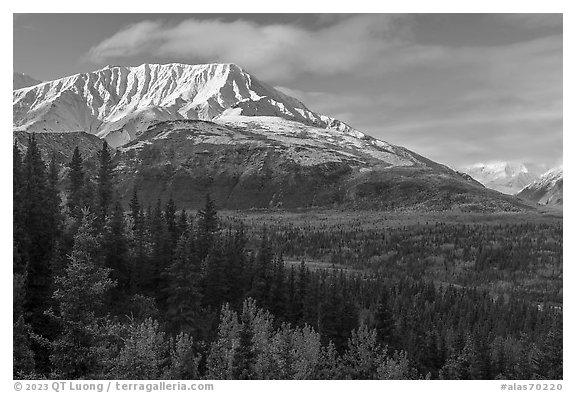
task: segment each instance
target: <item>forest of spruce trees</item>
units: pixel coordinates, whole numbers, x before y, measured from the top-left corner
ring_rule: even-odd
[[[369,250],[379,247],[378,241],[366,241],[366,254],[347,259],[345,251],[354,238],[334,232],[301,237],[300,228],[246,228],[244,223],[222,220],[209,194],[204,207],[196,212],[179,210],[171,199],[144,206],[136,188],[127,207],[116,193],[112,152],[104,141],[95,170],[88,170],[78,148],[65,166],[53,159],[44,163],[33,133],[24,153],[15,142],[13,150],[13,362],[13,374],[16,379],[493,379],[562,379],[562,310],[515,294],[497,297],[474,285],[437,285],[428,275],[388,274],[388,258],[379,262]],[[527,272],[536,263],[516,256],[529,245],[513,243],[495,260],[493,249],[472,250],[477,263],[471,274],[480,275],[495,270]],[[306,255],[329,253],[334,263],[355,265],[356,274],[344,269],[310,269],[305,263],[286,265],[285,254],[297,255],[306,244]],[[400,231],[385,238],[395,249],[394,257],[417,261],[426,257],[409,237]],[[450,228],[439,228],[430,235],[452,237]],[[499,260],[506,260],[507,266],[498,266]],[[460,238],[473,239],[472,232]]]

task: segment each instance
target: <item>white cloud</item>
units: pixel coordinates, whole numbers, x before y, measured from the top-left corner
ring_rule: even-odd
[[[259,78],[289,87],[276,86],[282,91],[301,100],[312,110],[338,118],[361,130],[393,143],[401,144],[445,163],[467,162],[470,157],[483,161],[482,154],[521,159],[528,157],[551,160],[561,154],[562,136],[562,35],[556,30],[562,18],[557,15],[527,14],[506,14],[497,17],[501,22],[516,28],[527,39],[514,43],[479,46],[424,45],[412,35],[413,21],[410,16],[384,15],[328,15],[319,19],[317,24],[308,27],[297,24],[259,24],[243,20],[230,21],[189,19],[176,24],[159,21],[145,21],[127,27],[91,49],[89,55],[93,61],[100,62],[137,56],[187,62],[236,62]],[[543,35],[542,29],[554,29]]]
[[[364,67],[379,58],[387,51],[399,46],[409,33],[408,16],[380,15],[357,15],[346,18],[335,18],[334,23],[312,30],[302,26],[283,24],[271,24],[263,25],[243,20],[232,21],[188,19],[174,25],[160,21],[145,21],[131,25],[91,48],[88,57],[96,63],[143,54],[186,61],[223,62],[235,62],[265,79],[286,80],[302,72],[333,74],[352,71],[355,67]]]

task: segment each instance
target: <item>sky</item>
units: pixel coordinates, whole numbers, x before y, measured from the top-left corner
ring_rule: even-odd
[[[144,63],[236,63],[259,79],[303,101],[311,110],[337,118],[366,133],[388,142],[406,147],[434,160],[458,169],[478,162],[506,161],[523,162],[544,169],[562,164],[563,126],[563,14],[15,14],[13,21],[13,69],[41,80],[50,80],[111,65],[138,65]]]

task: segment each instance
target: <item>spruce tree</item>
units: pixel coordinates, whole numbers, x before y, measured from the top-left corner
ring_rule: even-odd
[[[168,234],[164,217],[162,212],[160,199],[158,199],[150,220],[150,235],[152,250],[151,260],[153,270],[149,289],[151,290],[150,294],[156,297],[157,301],[161,302],[162,307],[165,293],[165,280],[162,274],[169,265],[171,257]]]
[[[130,212],[130,216],[132,220],[133,230],[136,231],[139,226],[139,220],[141,216],[141,207],[139,201],[136,187],[134,187],[133,190],[133,194],[129,204]]]
[[[271,281],[273,269],[273,255],[270,246],[266,230],[265,228],[263,231],[261,243],[254,264],[252,274],[252,286],[247,296],[251,297],[265,306],[269,306]]]
[[[133,193],[129,206],[130,208],[131,227],[129,247],[130,269],[129,285],[131,294],[139,290],[144,292],[153,274],[152,269],[149,262],[147,248],[147,241],[146,220],[138,196],[136,188],[134,186]]]
[[[22,159],[22,154],[15,139],[13,146],[13,242],[14,246],[13,263],[13,270],[14,274],[19,274],[23,276],[25,272],[27,259],[25,255],[28,248],[28,242],[25,219],[26,218],[25,201],[24,197],[25,177]]]
[[[380,345],[389,347],[392,349],[397,349],[397,343],[395,337],[395,322],[391,311],[388,305],[388,301],[387,290],[384,288],[379,299],[375,315],[375,326],[377,334],[377,338]]]
[[[242,327],[239,333],[239,338],[238,347],[234,353],[233,364],[233,373],[234,379],[243,380],[247,380],[256,379],[255,374],[254,365],[256,361],[256,354],[254,346],[254,333],[249,320],[242,320]]]
[[[279,318],[285,319],[286,311],[287,292],[285,282],[285,268],[283,258],[281,255],[275,259],[273,265],[272,280],[268,303],[270,307],[270,311]]]
[[[114,194],[114,166],[109,148],[107,142],[104,141],[101,149],[98,154],[99,167],[96,181],[97,187],[96,186],[98,214],[98,216],[103,223],[110,211]]]
[[[223,268],[223,272],[226,283],[226,293],[225,291],[226,300],[233,303],[239,303],[243,297],[244,293],[244,277],[247,263],[245,250],[246,238],[242,224],[234,231],[230,227],[224,241],[224,255],[225,263]]]
[[[57,237],[61,234],[63,222],[63,218],[60,210],[61,200],[58,188],[58,175],[59,169],[56,160],[55,154],[53,154],[48,169],[47,196],[48,207],[52,212],[51,216],[53,220],[52,225],[55,237]]]
[[[385,359],[385,350],[377,343],[376,330],[370,330],[367,326],[363,325],[353,331],[349,340],[346,351],[343,356],[343,362],[344,372],[347,378],[352,379],[376,379],[378,368]]]
[[[204,208],[198,212],[197,235],[198,254],[201,259],[203,259],[208,255],[213,243],[215,235],[219,227],[219,222],[216,207],[214,202],[211,198],[209,194],[207,194]]]
[[[125,228],[124,213],[120,202],[116,200],[103,240],[105,257],[105,266],[111,269],[111,278],[117,282],[114,296],[124,296],[128,294],[130,286],[130,271],[127,259],[127,255],[128,247],[125,232]]]
[[[210,345],[210,349],[207,357],[206,366],[207,370],[206,375],[206,379],[219,379],[223,380],[236,379],[236,375],[238,374],[238,370],[235,366],[235,352],[238,346],[239,334],[242,327],[238,319],[237,313],[231,309],[229,304],[224,304],[221,309],[220,316],[220,321],[217,330],[217,337]]]
[[[177,234],[177,235],[178,240],[182,235],[184,233],[187,231],[189,226],[187,213],[186,213],[185,209],[182,209],[178,217],[177,224],[176,222]]]
[[[79,219],[81,216],[81,209],[84,205],[85,179],[82,156],[77,146],[74,150],[72,158],[69,164],[70,171],[68,175],[69,181],[68,190],[68,199],[67,203],[68,209],[71,215]]]
[[[39,149],[35,139],[35,134],[30,134],[28,144],[28,149],[24,158],[24,175],[25,183],[23,188],[24,204],[24,230],[29,243],[26,250],[27,260],[24,309],[26,318],[35,333],[48,339],[54,334],[53,327],[49,322],[44,314],[45,310],[49,307],[53,281],[50,266],[50,262],[53,256],[56,236],[54,225],[56,212],[48,195],[48,182],[45,164],[41,158]],[[48,364],[47,353],[44,348],[35,347],[36,363],[40,370],[46,370]]]
[[[223,248],[223,241],[218,238],[212,242],[214,242],[214,246],[204,260],[203,265],[203,282],[204,304],[210,307],[216,308],[218,307],[227,300],[227,292],[228,288],[227,283],[227,275],[225,271],[226,259]]]
[[[170,197],[165,207],[164,216],[170,244],[169,250],[171,253],[179,239],[176,218],[176,207],[173,199]]]
[[[181,237],[176,248],[174,258],[171,264],[164,273],[166,284],[166,319],[169,325],[169,330],[176,333],[179,332],[192,333],[196,330],[199,317],[202,297],[201,282],[201,264],[195,252],[194,237],[189,233],[184,233]]]
[[[74,239],[74,246],[64,276],[57,278],[53,298],[58,306],[58,310],[53,316],[59,323],[62,329],[62,334],[53,343],[52,363],[55,370],[55,377],[67,379],[89,379],[97,366],[98,357],[94,348],[99,345],[99,319],[104,316],[104,300],[107,293],[115,284],[110,278],[111,269],[102,267],[103,262],[98,260],[101,246],[95,229],[93,225],[94,218],[85,212],[80,227]]]

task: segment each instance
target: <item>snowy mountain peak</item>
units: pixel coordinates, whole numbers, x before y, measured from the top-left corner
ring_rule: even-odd
[[[540,204],[547,205],[563,205],[563,166],[559,166],[548,171],[543,174],[536,180],[522,189],[518,194],[520,197],[531,200]]]
[[[525,186],[535,180],[538,174],[530,171],[524,163],[520,163],[501,161],[496,161],[487,163],[478,163],[465,168],[463,170],[486,187],[494,189],[507,194],[515,194]]]
[[[334,129],[359,137],[364,135],[343,122],[311,111],[300,101],[283,93],[260,81],[234,63],[192,65],[177,63],[165,64],[144,64],[134,67],[117,66],[109,65],[97,71],[73,75],[24,90],[13,91],[14,129],[39,132],[64,132],[85,131],[106,139],[114,146],[122,145],[138,136],[152,124],[168,120],[210,120],[230,115],[279,117],[316,127]]]
[[[489,174],[493,174],[495,176],[504,177],[515,176],[520,174],[529,172],[525,164],[521,163],[515,163],[503,161],[495,161],[497,162],[483,163],[477,163],[471,166],[470,169],[475,171]]]
[[[563,179],[563,166],[559,166],[551,169],[544,173],[539,178],[526,187],[550,187],[554,185],[558,181]]]

